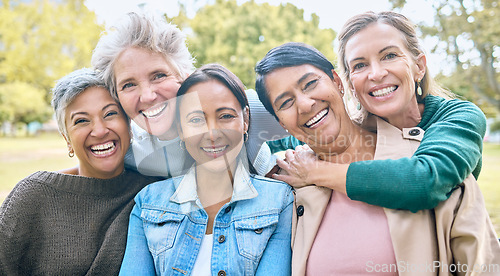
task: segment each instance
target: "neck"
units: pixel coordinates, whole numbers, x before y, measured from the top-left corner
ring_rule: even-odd
[[[204,207],[211,206],[221,202],[227,202],[231,197],[233,192],[234,176],[236,169],[235,165],[226,167],[225,170],[216,172],[208,170],[202,166],[196,165],[196,169],[197,191],[198,197]]]
[[[347,135],[341,135],[331,144],[320,147],[311,147],[317,155],[319,159],[334,163],[347,164],[358,161],[369,160],[373,160],[376,144],[376,134],[366,130],[352,123]]]
[[[400,130],[404,128],[409,128],[417,126],[421,122],[423,112],[425,107],[423,103],[418,104],[415,96],[407,107],[405,107],[402,115],[398,114],[395,116],[384,118],[382,118],[392,125],[400,129]]]
[[[161,135],[157,136],[159,140],[166,141],[172,140],[178,137],[179,136],[178,134],[177,127],[172,126],[167,132]]]

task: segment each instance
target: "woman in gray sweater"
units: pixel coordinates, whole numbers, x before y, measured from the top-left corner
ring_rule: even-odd
[[[67,143],[69,157],[77,156],[79,163],[78,168],[70,174],[57,172],[39,171],[20,181],[6,199],[0,208],[0,275],[111,275],[118,274],[125,248],[129,216],[134,203],[133,197],[146,185],[158,179],[144,176],[136,172],[124,170],[124,157],[130,145],[130,131],[129,120],[118,103],[113,99],[101,80],[94,71],[87,69],[80,69],[62,78],[54,87],[52,103],[60,131]]]

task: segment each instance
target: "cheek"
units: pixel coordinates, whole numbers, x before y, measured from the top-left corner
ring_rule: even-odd
[[[162,83],[160,87],[160,91],[158,91],[161,95],[167,99],[175,99],[176,96],[179,88],[180,88],[180,83],[175,80],[168,80],[163,83]]]
[[[125,112],[131,117],[133,117],[132,114],[134,114],[134,108],[139,101],[139,96],[134,93],[119,93],[118,96],[121,105]]]

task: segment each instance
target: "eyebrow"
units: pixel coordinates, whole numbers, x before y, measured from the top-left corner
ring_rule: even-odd
[[[305,74],[300,78],[299,77],[298,81],[296,82],[298,86],[299,85],[311,75],[312,75],[316,74],[313,72],[309,72]],[[281,94],[274,100],[273,105],[275,105],[276,106],[279,101],[283,98],[287,96],[287,95],[291,92],[287,91]]]
[[[227,107],[221,107],[216,110],[216,112],[220,112],[226,110],[232,111],[236,113],[238,112],[233,108]],[[194,110],[196,111],[192,111],[185,115],[186,118],[192,114],[205,114],[205,112],[201,110]]]
[[[206,114],[201,110],[194,110],[196,111],[192,111],[185,115],[187,116],[185,116],[186,118],[192,114]]]
[[[70,117],[70,121],[71,120],[77,115],[89,115],[89,113],[84,111],[82,111],[80,112],[72,113]],[[118,104],[114,103],[109,103],[111,104],[108,104],[101,109],[104,110],[110,107],[110,106],[114,106],[118,107]]]
[[[378,52],[379,54],[391,48],[395,48],[399,49],[399,47],[394,45],[391,45],[387,46],[382,49]],[[361,57],[356,57],[358,58],[355,58],[349,61],[349,63],[351,63],[358,60],[362,60],[365,58]]]
[[[232,111],[236,113],[238,112],[233,108],[227,107],[221,107],[222,108],[218,108],[216,111],[216,112],[220,112],[226,110]]]

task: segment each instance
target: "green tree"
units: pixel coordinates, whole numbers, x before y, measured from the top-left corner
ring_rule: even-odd
[[[492,116],[500,110],[500,64],[499,60],[500,52],[500,2],[496,0],[454,0],[450,1],[440,0],[431,2],[435,10],[435,21],[433,26],[421,25],[422,34],[436,37],[440,40],[433,51],[445,51],[449,57],[450,62],[453,66],[452,74],[438,77],[443,84],[455,92],[464,96],[480,105],[487,115]],[[407,0],[391,0],[394,6],[401,7],[406,4]]]
[[[29,84],[17,81],[5,84],[0,84],[0,118],[2,122],[8,121],[12,123],[13,127],[20,123],[25,124],[36,121],[43,122],[49,119],[52,113],[52,109],[44,99],[44,94],[42,90]]]
[[[63,0],[59,1],[39,0],[26,1],[14,0],[3,0],[0,9],[0,83],[18,85],[19,82],[27,84],[36,89],[37,93],[41,93],[43,101],[35,102],[41,106],[36,110],[43,110],[50,98],[50,91],[57,79],[78,68],[90,66],[90,60],[92,51],[98,40],[103,27],[97,24],[95,14],[89,11],[84,4],[84,0]],[[23,120],[28,120],[29,116]]]
[[[184,12],[172,19],[176,24],[189,34],[188,39],[189,48],[197,60],[197,66],[208,63],[215,62],[222,64],[227,67],[239,77],[248,88],[254,87],[255,77],[254,68],[257,61],[263,58],[270,49],[283,43],[291,41],[303,42],[312,45],[321,51],[332,61],[337,60],[333,51],[333,44],[336,34],[332,29],[319,29],[319,17],[313,13],[310,20],[304,19],[304,11],[291,4],[284,4],[277,6],[266,3],[258,4],[253,1],[249,1],[240,5],[234,0],[218,0],[214,3],[203,6],[192,19],[188,20]]]

